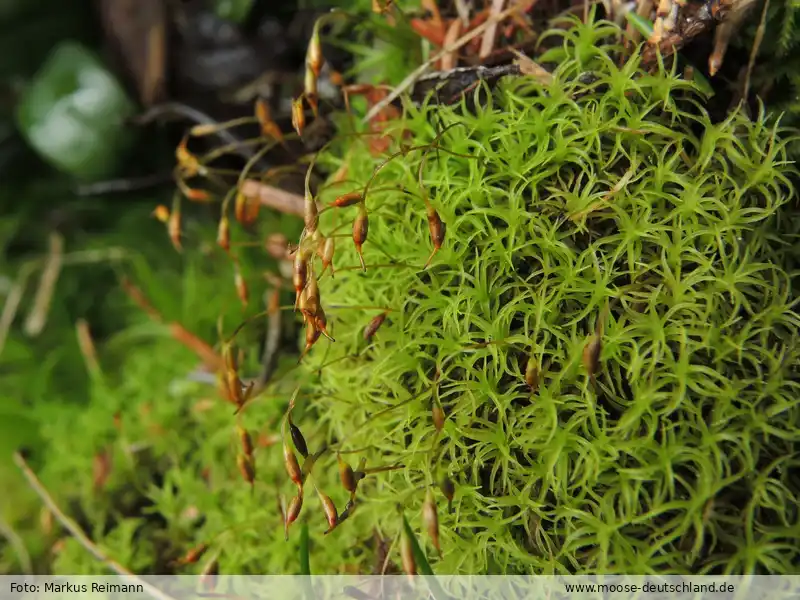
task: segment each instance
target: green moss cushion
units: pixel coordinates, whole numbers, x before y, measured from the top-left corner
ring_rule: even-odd
[[[797,327],[792,275],[781,266],[792,251],[777,234],[782,206],[792,198],[794,169],[785,159],[786,136],[763,115],[752,121],[737,112],[721,124],[710,122],[692,85],[673,73],[642,74],[635,59],[618,68],[603,41],[614,28],[577,25],[547,58],[559,63],[555,84],[546,89],[526,78],[508,78],[477,113],[437,108],[409,109],[399,128],[410,130],[416,144],[430,143],[439,130],[454,123],[438,143],[446,150],[479,158],[469,159],[442,152],[427,154],[419,190],[417,173],[424,151],[398,157],[379,172],[365,201],[371,216],[364,275],[350,240],[338,240],[335,278],[324,277],[319,287],[337,343],[320,342],[307,359],[309,378],[321,374],[303,400],[312,409],[314,429],[367,459],[368,466],[404,464],[404,470],[368,477],[362,485],[363,504],[352,520],[322,540],[323,520],[313,530],[320,569],[365,557],[350,548],[377,527],[391,538],[400,532],[399,505],[424,541],[421,510],[426,488],[447,474],[457,483],[453,514],[446,514],[444,497],[437,490],[444,556],[438,560],[426,542],[434,572],[790,572],[797,559],[799,482],[791,477],[800,438]],[[601,312],[609,304],[595,388],[583,366],[582,352]],[[448,228],[445,243],[427,271],[421,269],[432,250],[422,193],[426,193]],[[355,142],[349,176],[366,183],[376,165],[364,143]],[[348,235],[355,208],[325,212],[321,229]],[[368,344],[361,336],[365,325],[385,308],[390,316]],[[430,413],[435,394],[447,416],[438,439]],[[532,392],[523,375],[529,356],[539,371],[538,389]],[[583,72],[596,74],[592,84],[578,83]],[[410,194],[384,189],[402,185]]]

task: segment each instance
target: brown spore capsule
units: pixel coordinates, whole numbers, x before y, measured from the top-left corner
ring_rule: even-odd
[[[209,545],[205,543],[202,543],[197,546],[189,550],[178,562],[178,563],[183,565],[187,564],[191,564],[195,563],[205,554],[209,547]]]
[[[252,486],[255,478],[255,465],[251,458],[248,457],[243,454],[239,454],[237,457],[237,465],[244,480]]]
[[[300,493],[293,497],[286,511],[285,524],[285,539],[288,540],[288,534],[289,526],[298,518],[302,508],[303,502],[303,498],[302,493]]]
[[[239,299],[243,306],[246,307],[249,301],[249,290],[245,280],[241,272],[237,266],[234,273],[234,280],[236,292]]]
[[[181,215],[180,208],[176,206],[170,215],[168,221],[168,233],[171,241],[175,249],[180,252],[182,251],[181,238]]]
[[[351,495],[354,494],[357,488],[357,483],[354,472],[350,465],[339,456],[337,456],[340,478],[343,486]]]
[[[239,426],[238,432],[241,444],[243,454],[248,457],[252,457],[254,448],[251,435],[245,428]]]
[[[317,310],[314,319],[314,323],[318,331],[319,331],[327,338],[331,341],[335,343],[335,340],[329,333],[327,329],[327,319],[326,315],[324,311],[320,306]]]
[[[325,63],[324,57],[322,51],[322,47],[319,32],[319,25],[315,24],[313,33],[309,42],[307,49],[306,60],[306,64],[309,70],[318,78]]]
[[[432,409],[432,420],[435,428],[437,432],[440,432],[444,426],[445,416],[443,408],[438,403],[434,403]]]
[[[165,224],[168,222],[170,215],[170,211],[166,206],[162,205],[158,205],[154,210],[152,214],[154,216],[160,221]]]
[[[293,268],[293,285],[296,292],[296,304],[299,303],[300,296],[305,288],[308,280],[308,263],[307,258],[300,248],[298,248],[295,253]]]
[[[307,279],[306,292],[307,296],[306,298],[305,309],[309,317],[314,318],[320,310],[320,293],[316,277],[312,276]]]
[[[455,486],[452,480],[448,477],[444,477],[440,484],[440,488],[443,494],[448,501],[448,512],[452,512],[452,503],[455,493]]]
[[[532,355],[527,362],[525,372],[525,380],[532,392],[537,391],[539,384],[540,372],[538,363]]]
[[[280,129],[272,118],[269,106],[262,98],[257,98],[255,106],[255,115],[261,128],[262,135],[274,138],[279,141],[283,141],[283,135]]]
[[[369,227],[368,214],[363,202],[359,205],[358,214],[354,222],[352,235],[354,243],[363,271],[366,271],[365,262],[363,256],[362,248],[367,239]]]
[[[261,204],[258,199],[249,198],[240,191],[236,195],[234,211],[236,220],[245,227],[249,227],[253,225],[257,219],[260,211]]]
[[[227,252],[230,250],[230,225],[228,217],[223,216],[220,220],[218,227],[217,242],[218,246]]]
[[[306,441],[301,431],[295,424],[290,421],[289,425],[291,437],[295,447],[303,458],[308,458],[309,453]]]
[[[318,492],[329,527],[325,534],[329,533],[338,525],[339,521],[338,512],[334,503],[328,496],[321,492]]]
[[[439,555],[441,556],[441,551],[439,533],[439,524],[436,506],[430,487],[427,491],[425,501],[423,505],[423,519],[425,523],[432,542]]]
[[[361,203],[363,199],[361,192],[352,191],[344,194],[336,198],[331,204],[333,206],[337,208],[343,208],[355,205]]]
[[[308,306],[308,289],[306,286],[301,292],[297,304],[297,308],[300,312],[303,319],[304,324],[308,322],[309,309]]]
[[[334,275],[334,271],[333,260],[335,252],[335,239],[332,237],[328,237],[323,243],[320,257],[322,262],[323,267],[321,273],[322,274],[330,266],[332,278]]]
[[[306,229],[309,234],[314,234],[317,230],[319,222],[319,214],[316,201],[310,193],[306,193],[304,197],[304,221]]]
[[[429,207],[427,214],[430,235],[434,249],[425,264],[424,268],[427,268],[435,255],[441,248],[444,241],[446,231],[446,227],[435,209]]]
[[[303,100],[302,96],[292,101],[291,115],[293,128],[301,138],[305,127],[305,112]]]
[[[589,338],[584,346],[582,354],[582,362],[589,375],[592,384],[595,385],[596,375],[600,368],[600,358],[602,351],[602,339],[605,323],[609,309],[609,305],[607,304],[598,317],[593,334]]]
[[[416,576],[416,562],[413,551],[412,542],[404,527],[401,533],[400,545],[401,561],[404,572],[410,577]]]
[[[602,344],[600,338],[594,333],[585,344],[582,355],[582,362],[592,380],[594,380],[596,374],[599,369],[599,359],[602,348]]]
[[[313,346],[318,340],[321,334],[320,330],[316,327],[315,320],[309,319],[307,323],[306,332],[306,344],[302,354],[301,359],[310,351]]]
[[[381,326],[387,317],[388,313],[385,312],[378,315],[371,320],[368,324],[364,331],[364,339],[368,341],[374,336],[377,331]]]
[[[298,487],[302,487],[303,480],[302,471],[296,457],[287,442],[283,446],[284,461],[286,470],[290,478]]]

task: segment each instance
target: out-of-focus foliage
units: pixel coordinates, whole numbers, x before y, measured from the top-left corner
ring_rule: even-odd
[[[65,42],[55,48],[19,100],[17,111],[18,125],[29,144],[54,166],[78,179],[89,180],[105,178],[115,174],[131,148],[134,141],[132,130],[127,121],[136,112],[136,107],[120,84],[91,51],[73,42]]]

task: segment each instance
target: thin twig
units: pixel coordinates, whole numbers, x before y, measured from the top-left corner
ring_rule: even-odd
[[[143,113],[133,119],[134,124],[144,125],[166,116],[176,116],[204,125],[219,125],[219,122],[207,114],[199,110],[184,104],[177,102],[171,102],[153,106]],[[221,129],[214,133],[220,137],[224,138],[231,143],[236,143],[240,141],[232,134],[228,130]]]
[[[753,44],[751,51],[744,81],[742,97],[745,103],[748,97],[751,78],[758,52],[763,41],[766,26],[767,12],[770,4],[770,0],[765,0],[760,21]]]
[[[494,46],[498,24],[498,20],[492,20],[492,24],[485,30],[484,34],[479,52],[479,57],[482,61],[490,55]],[[506,0],[493,0],[490,10],[491,16],[501,13]]]
[[[374,105],[362,120],[363,125],[370,122],[373,118],[413,85],[430,67],[446,55],[459,49],[473,39],[480,35],[494,23],[499,22],[519,10],[519,6],[513,6],[508,9],[496,15],[491,16],[483,23],[463,36],[453,44],[446,46],[438,53],[427,60],[410,74],[390,93],[382,100]]]
[[[159,600],[175,600],[173,598],[133,573],[106,555],[83,531],[79,526],[62,511],[19,452],[13,454],[14,461],[21,471],[31,488],[40,498],[61,524],[85,549],[108,568],[119,576],[132,578],[135,582],[143,587],[150,595]]]
[[[457,40],[461,33],[463,25],[460,19],[454,19],[451,23],[445,35],[444,44],[446,46],[452,45]],[[457,66],[458,58],[456,52],[452,52],[443,57],[441,61],[440,67],[442,71],[447,71],[452,70]]]
[[[33,574],[33,567],[29,553],[22,539],[10,525],[0,518],[0,536],[5,537],[9,545],[15,552],[20,566],[25,574]]]
[[[157,119],[172,115],[176,115],[199,124],[208,125],[220,125],[220,123],[205,113],[187,105],[175,101],[154,106],[134,119],[134,123],[141,125],[147,124]],[[246,160],[252,159],[255,153],[242,145],[242,140],[223,127],[221,127],[213,133],[223,141],[233,146],[233,151]],[[261,159],[255,163],[259,170],[267,170],[269,165]]]
[[[93,375],[100,374],[100,368],[95,345],[89,327],[88,322],[84,319],[79,319],[76,324],[76,332],[80,350],[88,371]]]
[[[245,197],[250,198],[257,198],[263,206],[269,207],[283,213],[303,216],[304,212],[304,200],[302,196],[292,193],[276,187],[265,184],[253,179],[248,179],[243,181],[240,190]]]
[[[110,247],[105,249],[91,250],[83,250],[71,252],[64,255],[63,260],[64,265],[90,264],[109,261],[119,261],[127,257],[132,255],[130,250],[120,247]]]
[[[28,336],[34,337],[39,335],[45,326],[57,282],[63,265],[64,245],[64,238],[56,231],[50,233],[49,246],[49,252],[46,258],[45,267],[41,275],[39,286],[36,293],[33,306],[29,313],[24,326],[25,332]]]
[[[24,294],[27,281],[36,268],[36,263],[31,262],[25,264],[21,269],[16,281],[13,286],[6,299],[0,319],[0,353],[2,353],[8,334],[16,316],[18,309]]]
[[[7,296],[0,319],[0,353],[2,353],[8,334],[16,316],[26,288],[28,278],[39,268],[46,263],[46,256],[29,260],[22,265],[16,280]],[[127,249],[112,247],[104,250],[85,250],[64,254],[61,260],[63,266],[121,260],[131,253]]]
[[[123,193],[143,190],[172,182],[173,176],[172,171],[164,173],[160,173],[139,177],[133,177],[116,179],[101,181],[89,184],[79,185],[76,189],[76,194],[80,196],[85,196],[100,195],[114,193]]]
[[[470,20],[470,7],[466,4],[465,0],[455,0],[455,6],[463,27],[468,27]]]

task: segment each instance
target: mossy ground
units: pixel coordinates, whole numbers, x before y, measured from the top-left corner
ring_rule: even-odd
[[[479,89],[478,109],[409,106],[395,130],[412,132],[408,144],[429,144],[446,125],[439,152],[426,154],[423,188],[447,226],[446,242],[427,270],[421,269],[431,250],[416,171],[424,153],[414,151],[383,168],[366,200],[371,219],[363,274],[348,236],[354,208],[324,212],[321,226],[326,234],[340,226],[334,277],[320,280],[322,299],[336,342],[320,341],[298,370],[286,356],[274,385],[243,412],[242,423],[256,432],[275,433],[292,392],[301,385],[295,417],[313,451],[328,443],[354,466],[362,456],[370,467],[403,463],[404,469],[370,476],[360,484],[357,512],[328,536],[318,498],[308,489],[301,519],[311,530],[311,569],[317,574],[374,568],[374,531],[396,540],[404,512],[426,547],[435,573],[730,572],[793,572],[798,557],[800,484],[795,473],[800,432],[796,295],[797,227],[785,216],[796,172],[784,157],[788,138],[771,120],[733,115],[724,123],[710,123],[692,86],[672,73],[642,74],[634,61],[619,67],[609,58],[611,26],[576,25],[549,58],[560,63],[554,84],[546,88],[528,78],[508,79],[490,96]],[[298,523],[285,543],[277,499],[294,493],[284,469],[280,445],[256,449],[257,483],[252,493],[236,472],[234,417],[213,388],[181,381],[194,361],[168,340],[141,343],[134,329],[115,344],[127,352],[116,373],[92,380],[84,415],[78,423],[54,416],[42,435],[51,440],[43,476],[92,534],[116,559],[139,572],[165,569],[168,561],[202,541],[220,550],[220,569],[227,573],[298,573]],[[231,274],[222,261],[198,256],[178,298],[154,298],[175,305],[174,318],[211,339],[217,312],[225,311],[226,332],[240,319],[232,292],[218,282]],[[420,523],[424,489],[446,473],[458,484],[451,515],[438,490],[443,556],[437,560]],[[379,163],[362,143],[345,138],[324,157],[334,167],[349,148],[350,178],[364,184]],[[610,308],[595,391],[581,364],[582,349],[606,303]],[[314,482],[343,509],[347,496],[338,481],[335,456],[328,452],[314,468]],[[91,493],[91,458],[106,441],[116,450],[108,493]],[[94,573],[103,569],[71,539],[58,553],[55,572]],[[445,408],[446,422],[433,454],[432,394]],[[537,391],[528,390],[522,372],[531,353],[542,369]],[[386,308],[392,312],[370,343],[361,336],[368,321]],[[585,71],[600,77],[589,85],[576,80]],[[153,326],[143,325],[137,334],[152,336]],[[409,193],[380,189],[400,185]]]

